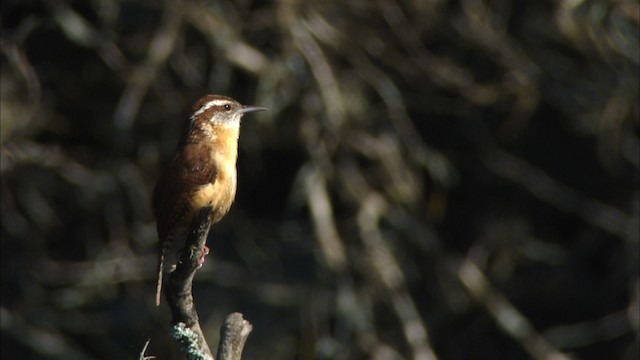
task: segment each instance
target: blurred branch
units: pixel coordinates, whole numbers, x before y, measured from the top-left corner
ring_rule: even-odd
[[[39,327],[30,324],[18,314],[14,313],[3,307],[0,307],[0,329],[3,335],[3,342],[6,334],[24,346],[31,349],[34,353],[46,358],[57,359],[86,360],[94,358],[79,348],[61,332],[53,331],[49,328]]]
[[[291,30],[297,47],[305,58],[310,66],[313,75],[318,84],[318,88],[324,102],[324,109],[326,113],[328,123],[331,127],[332,133],[339,133],[341,128],[345,122],[345,107],[338,80],[335,75],[333,69],[318,43],[310,36],[306,29],[299,25],[294,25]]]
[[[515,308],[505,297],[492,287],[487,278],[473,262],[466,260],[457,268],[457,273],[461,282],[468,291],[472,298],[484,306],[489,313],[494,319],[497,325],[508,335],[518,341],[534,360],[569,360],[569,358],[555,349],[539,334],[535,330],[533,326],[526,317]]]
[[[217,11],[207,6],[206,2],[197,1],[180,3],[184,8],[186,20],[200,31],[208,39],[216,45],[223,49],[226,56],[226,60],[248,72],[257,75],[263,74],[269,64],[268,59],[257,49],[247,43],[239,32],[240,27],[232,23],[233,19],[219,14],[223,11]]]
[[[342,239],[340,237],[336,228],[331,202],[327,191],[325,179],[320,172],[315,169],[310,169],[304,175],[304,184],[306,196],[318,241],[324,253],[329,268],[338,273],[344,271],[346,267],[346,255]]]
[[[121,77],[125,79],[127,61],[123,54],[113,41],[110,40],[81,15],[74,11],[72,7],[66,2],[58,0],[48,0],[44,2],[52,11],[54,20],[69,40],[78,45],[96,50],[104,62]]]
[[[560,183],[536,167],[503,151],[495,149],[484,156],[484,162],[488,169],[501,176],[523,186],[536,196],[562,210],[579,215],[586,221],[612,234],[629,241],[630,219],[629,215],[615,208],[585,197],[574,190]]]
[[[156,78],[158,73],[167,61],[174,50],[178,39],[182,34],[182,28],[184,16],[182,11],[183,7],[179,5],[168,6],[165,9],[162,23],[154,36],[150,41],[145,60],[133,69],[127,80],[127,86],[123,91],[118,102],[114,115],[114,122],[117,128],[125,138],[119,138],[117,139],[127,145],[128,132],[131,127],[140,107],[141,103],[151,84]]]
[[[544,337],[555,346],[562,349],[571,349],[583,347],[600,342],[609,341],[631,333],[637,332],[639,323],[638,312],[639,304],[633,300],[627,309],[609,314],[596,320],[552,327],[544,332]]]
[[[306,29],[327,47],[332,48],[339,44],[342,48],[342,54],[351,64],[354,71],[358,73],[359,80],[367,84],[376,91],[380,99],[384,103],[388,117],[392,122],[405,149],[410,149],[407,153],[408,157],[429,171],[430,175],[440,184],[444,186],[451,186],[456,180],[457,175],[448,160],[436,151],[428,147],[417,130],[407,108],[402,92],[398,85],[385,71],[374,63],[372,57],[361,49],[362,44],[358,43],[322,18],[318,16],[310,16],[309,20],[304,23]],[[337,125],[342,123],[343,111],[332,113],[338,103],[338,109],[342,110],[342,97],[335,86],[333,71],[323,71],[328,60],[319,62],[313,54],[321,54],[321,50],[313,39],[305,33],[305,36],[299,36],[298,42],[307,47],[307,51],[302,50],[306,57],[314,57],[316,64],[310,62],[314,73],[322,93],[340,97],[340,101],[335,101],[328,95],[323,97],[329,120]],[[405,42],[416,36],[413,32],[402,33],[398,35]],[[381,12],[386,14],[385,10],[395,9],[393,4],[382,1],[384,8]],[[416,46],[411,46],[412,52],[420,52],[425,50]],[[439,68],[435,73],[442,77],[443,71]],[[360,113],[355,116],[372,116],[367,113]],[[392,8],[388,9],[384,4],[388,4]],[[405,29],[401,25],[394,28]],[[404,68],[414,68],[400,66],[400,71]],[[426,58],[426,54],[417,58]],[[403,18],[403,24],[408,20]]]
[[[406,339],[413,351],[413,359],[432,360],[438,359],[429,343],[429,335],[425,324],[421,318],[413,298],[407,290],[402,266],[396,259],[391,249],[384,240],[384,237],[378,228],[380,219],[384,216],[387,211],[388,205],[385,199],[376,193],[372,193],[365,198],[358,214],[358,225],[360,229],[360,236],[365,246],[365,251],[373,269],[373,274],[380,281],[391,300],[396,315],[403,325],[403,331]]]

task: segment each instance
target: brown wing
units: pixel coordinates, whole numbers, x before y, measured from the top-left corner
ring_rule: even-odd
[[[216,172],[209,158],[209,151],[194,144],[186,144],[181,150],[176,152],[158,180],[153,193],[152,204],[157,223],[158,234],[161,239],[167,236],[169,232],[177,226],[183,225],[184,218],[191,210],[189,202],[192,193],[202,185],[215,182]]]
[[[156,219],[159,242],[158,273],[156,293],[156,307],[160,304],[161,291],[163,280],[163,264],[166,253],[170,247],[174,236],[173,231],[178,227],[187,226],[192,211],[190,202],[193,192],[203,185],[215,182],[216,172],[209,159],[209,151],[194,144],[184,144],[174,155],[160,177],[154,189],[152,200],[152,206]]]

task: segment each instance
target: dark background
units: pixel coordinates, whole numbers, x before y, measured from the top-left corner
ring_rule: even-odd
[[[269,107],[271,111],[244,116],[238,167],[240,188],[229,216],[213,228],[208,243],[212,251],[195,280],[196,303],[211,346],[216,347],[219,327],[226,314],[239,310],[254,326],[244,352],[246,359],[638,359],[638,216],[639,119],[638,48],[639,4],[632,0],[539,1],[447,0],[403,1],[117,1],[4,1],[1,16],[1,216],[1,356],[8,359],[137,359],[149,338],[147,353],[161,359],[180,358],[169,338],[169,308],[154,306],[156,236],[149,203],[154,181],[173,150],[181,127],[194,101],[207,93],[226,94],[244,103]]]

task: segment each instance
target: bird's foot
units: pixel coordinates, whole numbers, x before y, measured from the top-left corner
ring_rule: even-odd
[[[203,250],[201,256],[198,260],[198,269],[202,267],[204,263],[205,259],[205,256],[209,254],[210,251],[208,247],[205,245],[203,248]]]

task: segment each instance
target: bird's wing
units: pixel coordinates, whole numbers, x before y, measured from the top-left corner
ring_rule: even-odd
[[[190,209],[189,198],[193,192],[203,185],[216,182],[216,169],[211,162],[209,152],[202,149],[189,149],[188,147],[197,145],[187,144],[183,150],[175,153],[154,188],[152,204],[157,223],[158,231],[160,237],[166,236],[185,216]]]

